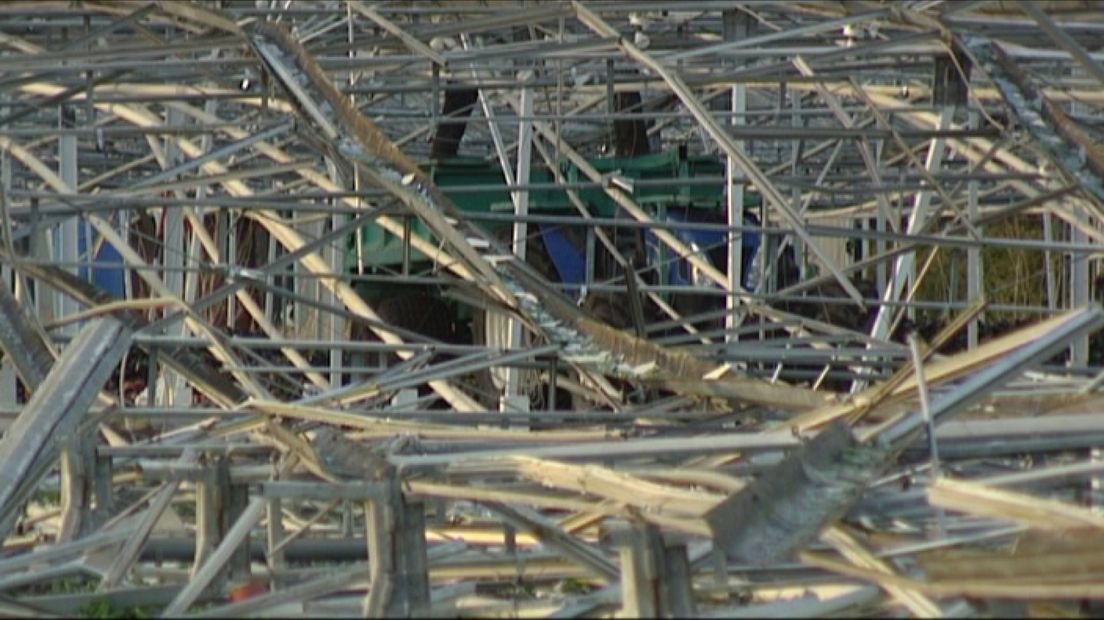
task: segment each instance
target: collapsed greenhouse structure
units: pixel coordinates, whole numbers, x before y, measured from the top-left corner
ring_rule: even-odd
[[[1104,317],[1098,243],[1104,238],[1104,3],[1093,1],[532,1],[5,1],[0,8],[0,608],[2,616],[890,616],[1095,615],[1104,599]]]

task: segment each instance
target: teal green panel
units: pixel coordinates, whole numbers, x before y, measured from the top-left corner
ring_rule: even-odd
[[[658,207],[685,206],[706,210],[724,209],[724,164],[719,158],[703,156],[682,159],[675,150],[633,158],[596,158],[588,161],[600,174],[615,173],[636,181],[662,181],[712,177],[718,182],[699,186],[685,185],[675,182],[648,187],[638,186],[632,198],[645,209],[654,210]],[[512,210],[511,199],[498,163],[478,158],[455,158],[442,162],[431,163],[427,170],[436,184],[464,213],[481,213]],[[402,260],[402,241],[374,224],[361,229],[363,259],[366,266],[399,265]],[[546,212],[575,213],[565,191],[554,189],[530,190],[530,212]],[[578,190],[578,196],[595,217],[614,217],[616,205],[600,187]],[[531,184],[550,184],[555,177],[545,167],[534,167],[531,172]],[[574,166],[565,161],[561,168],[568,183],[586,180]],[[420,220],[412,224],[412,233],[424,238],[433,239]],[[347,267],[356,266],[355,240],[350,236]],[[744,206],[755,206],[761,202],[758,193],[746,192]],[[420,252],[411,251],[412,263],[427,260]],[[485,223],[485,228],[493,231],[506,225],[502,223]]]

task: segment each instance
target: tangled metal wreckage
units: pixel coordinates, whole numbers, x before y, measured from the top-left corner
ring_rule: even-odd
[[[1104,4],[1084,1],[729,2],[223,1],[209,2],[6,2],[0,5],[0,509],[0,615],[647,616],[1099,614],[1104,596],[1103,312],[1096,302],[1097,246],[1104,232]]]

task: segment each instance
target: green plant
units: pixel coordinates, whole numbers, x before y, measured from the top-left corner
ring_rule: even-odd
[[[595,588],[586,582],[577,578],[568,577],[562,580],[558,585],[557,590],[561,593],[567,595],[579,595],[588,593]]]
[[[1041,250],[986,246],[980,252],[984,294],[991,304],[1047,306],[1046,261],[1047,254]],[[920,284],[916,298],[925,301],[964,301],[967,296],[967,253],[963,249],[943,248],[937,255],[925,278]],[[1038,216],[1020,215],[986,226],[984,231],[987,237],[1014,239],[1041,239],[1043,235],[1043,222]],[[1061,253],[1053,252],[1050,256],[1051,268],[1055,278],[1055,294],[1064,294],[1066,285]],[[933,250],[928,247],[918,251],[916,263],[919,270]],[[1034,314],[1004,313],[1009,321],[1037,318]]]
[[[61,499],[60,490],[56,488],[40,488],[31,496],[31,501],[37,503],[47,506],[55,506],[60,504]]]
[[[531,599],[536,597],[536,584],[528,580],[520,579],[516,582],[502,585],[498,591],[498,595],[506,598],[515,599]]]
[[[80,617],[93,618],[110,618],[114,617],[114,610],[109,600],[105,598],[101,598],[93,600],[79,610]]]
[[[118,608],[113,605],[109,598],[104,597],[94,599],[79,610],[80,617],[87,618],[116,619],[143,619],[151,617],[147,610],[140,606],[135,606],[124,608]]]

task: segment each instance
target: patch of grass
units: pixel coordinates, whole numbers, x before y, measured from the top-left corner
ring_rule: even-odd
[[[983,293],[991,305],[1046,307],[1048,303],[1047,256],[1042,250],[985,246],[981,248],[981,269]],[[967,302],[967,249],[943,248],[937,252],[929,269],[919,285],[915,300],[927,302]],[[987,310],[980,318],[979,334],[981,343],[1044,317],[1040,313],[1028,311]],[[1043,236],[1042,218],[1037,215],[1022,215],[985,226],[984,233],[989,238],[1041,240]],[[1061,252],[1051,252],[1049,259],[1052,276],[1052,291],[1060,307],[1065,307],[1070,295],[1069,256]],[[943,309],[929,308],[916,311],[916,327],[924,338],[931,338],[956,312]],[[951,352],[965,349],[967,333],[963,329],[944,351]],[[917,251],[917,273],[934,252],[930,246]],[[1068,241],[1066,227],[1055,225],[1053,232],[1053,241]],[[1104,341],[1090,346],[1092,359],[1104,359]],[[1100,288],[1091,282],[1090,288]]]
[[[40,488],[31,496],[30,501],[47,506],[55,506],[60,504],[61,498],[59,489],[44,488]]]
[[[503,598],[518,600],[528,600],[536,597],[536,584],[531,581],[522,579],[512,583],[504,584],[498,587],[496,594]]]
[[[83,576],[68,576],[53,580],[31,584],[18,588],[15,592],[20,595],[42,596],[76,594],[92,592],[96,586],[96,580],[89,579]]]
[[[179,517],[186,521],[194,522],[196,516],[195,501],[182,501],[173,503],[173,508]]]
[[[984,294],[991,304],[1046,306],[1047,295],[1045,254],[1042,250],[992,247],[983,247],[980,254]],[[939,252],[918,290],[917,299],[928,301],[965,301],[967,294],[967,253],[965,249],[943,248]],[[1043,226],[1040,216],[1023,215],[998,222],[985,227],[985,237],[1042,240]],[[1068,295],[1063,254],[1054,251],[1049,257],[1055,278],[1055,293]],[[927,248],[918,252],[916,263],[919,269],[929,257],[933,249]],[[1010,321],[1037,318],[1035,314],[1005,316]],[[1062,233],[1062,226],[1055,226],[1055,241]]]
[[[595,589],[593,585],[582,580],[569,577],[562,580],[558,585],[556,590],[565,595],[581,595],[589,593]]]
[[[80,617],[85,618],[114,619],[143,619],[152,617],[148,609],[141,606],[135,606],[124,608],[116,608],[108,598],[99,598],[94,600],[79,610]]]

